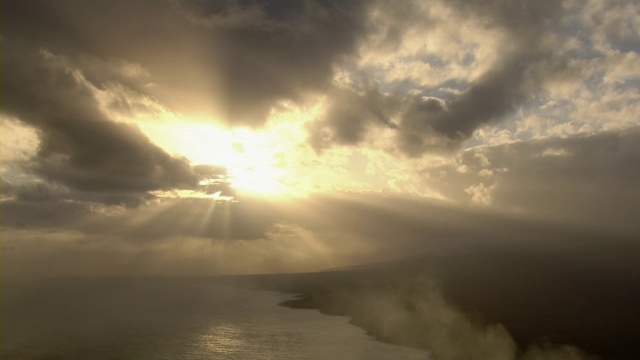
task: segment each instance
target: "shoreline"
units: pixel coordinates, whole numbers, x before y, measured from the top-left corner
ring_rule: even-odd
[[[473,358],[491,359],[499,356],[472,356],[474,347],[488,353],[511,354],[506,359],[573,359],[634,360],[640,358],[640,345],[636,342],[640,329],[640,315],[636,304],[640,303],[640,287],[636,286],[640,271],[590,272],[560,257],[561,265],[552,264],[547,258],[510,253],[486,255],[473,253],[460,256],[411,260],[371,268],[298,274],[259,275],[234,277],[234,281],[258,289],[279,291],[294,296],[277,304],[292,309],[315,309],[323,314],[349,317],[352,324],[361,328],[377,340],[392,344],[427,350],[438,360]],[[450,348],[466,346],[471,350],[454,351]],[[441,349],[433,349],[439,343],[448,343]],[[445,336],[447,332],[459,334],[450,338]],[[464,341],[457,343],[456,336]]]

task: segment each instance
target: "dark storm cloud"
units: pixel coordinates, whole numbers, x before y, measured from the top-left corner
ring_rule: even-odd
[[[194,25],[206,28],[212,36],[221,40],[215,43],[215,60],[218,67],[216,76],[221,78],[220,91],[223,117],[233,124],[260,124],[264,122],[271,107],[283,100],[302,101],[307,93],[323,91],[329,83],[332,73],[332,66],[339,57],[350,54],[353,50],[357,36],[362,30],[364,13],[359,2],[308,2],[286,1],[285,2],[247,3],[226,2],[223,6],[199,3],[180,2]]]
[[[39,130],[40,144],[36,158],[29,168],[45,178],[79,190],[143,191],[181,187],[193,188],[198,181],[186,160],[172,157],[155,145],[135,126],[114,122],[100,108],[98,101],[89,84],[85,82],[80,73],[67,66],[64,59],[43,50],[37,53],[25,50],[11,40],[5,40],[3,44],[2,112],[15,117]]]
[[[289,1],[283,2],[254,2],[138,1],[134,3],[126,1],[88,3],[84,1],[32,2],[28,5],[18,1],[3,2],[3,36],[66,56],[86,55],[104,59],[124,60],[142,65],[149,73],[157,86],[145,89],[140,82],[128,81],[135,89],[149,92],[171,108],[189,114],[214,113],[230,124],[260,125],[264,123],[271,108],[282,100],[302,101],[308,92],[319,92],[326,87],[331,77],[333,62],[353,51],[358,34],[362,31],[364,12],[360,1],[340,2]],[[93,82],[100,77],[89,76]]]

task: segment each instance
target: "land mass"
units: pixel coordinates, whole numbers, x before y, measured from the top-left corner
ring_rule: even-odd
[[[280,274],[231,277],[234,282],[257,288],[282,291],[298,294],[294,299],[283,302],[279,305],[300,309],[317,309],[323,313],[351,317],[351,322],[381,341],[430,350],[435,360],[464,359],[492,359],[512,353],[515,359],[600,359],[613,360],[640,359],[640,310],[640,266],[635,258],[640,249],[636,241],[622,241],[614,245],[592,242],[577,248],[564,243],[556,243],[530,248],[517,244],[509,246],[483,247],[453,254],[433,256],[426,255],[351,269],[298,274]]]

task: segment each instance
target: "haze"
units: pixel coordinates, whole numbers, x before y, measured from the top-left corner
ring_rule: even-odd
[[[322,271],[420,256],[443,257],[505,247],[581,263],[597,275],[636,270],[626,248],[636,249],[640,241],[640,91],[640,5],[633,0],[545,1],[478,0],[334,1],[155,1],[2,1],[1,72],[2,277],[8,279],[102,276],[259,274]],[[600,249],[606,258],[592,257],[585,247]],[[509,273],[510,257],[495,259]],[[574,251],[564,252],[549,244],[559,244]]]

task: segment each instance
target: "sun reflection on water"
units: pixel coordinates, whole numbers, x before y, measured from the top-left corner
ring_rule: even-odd
[[[218,324],[210,329],[207,333],[201,335],[200,340],[202,347],[214,354],[232,354],[240,352],[242,349],[244,344],[242,331],[237,327],[231,324],[226,323],[224,324]]]

